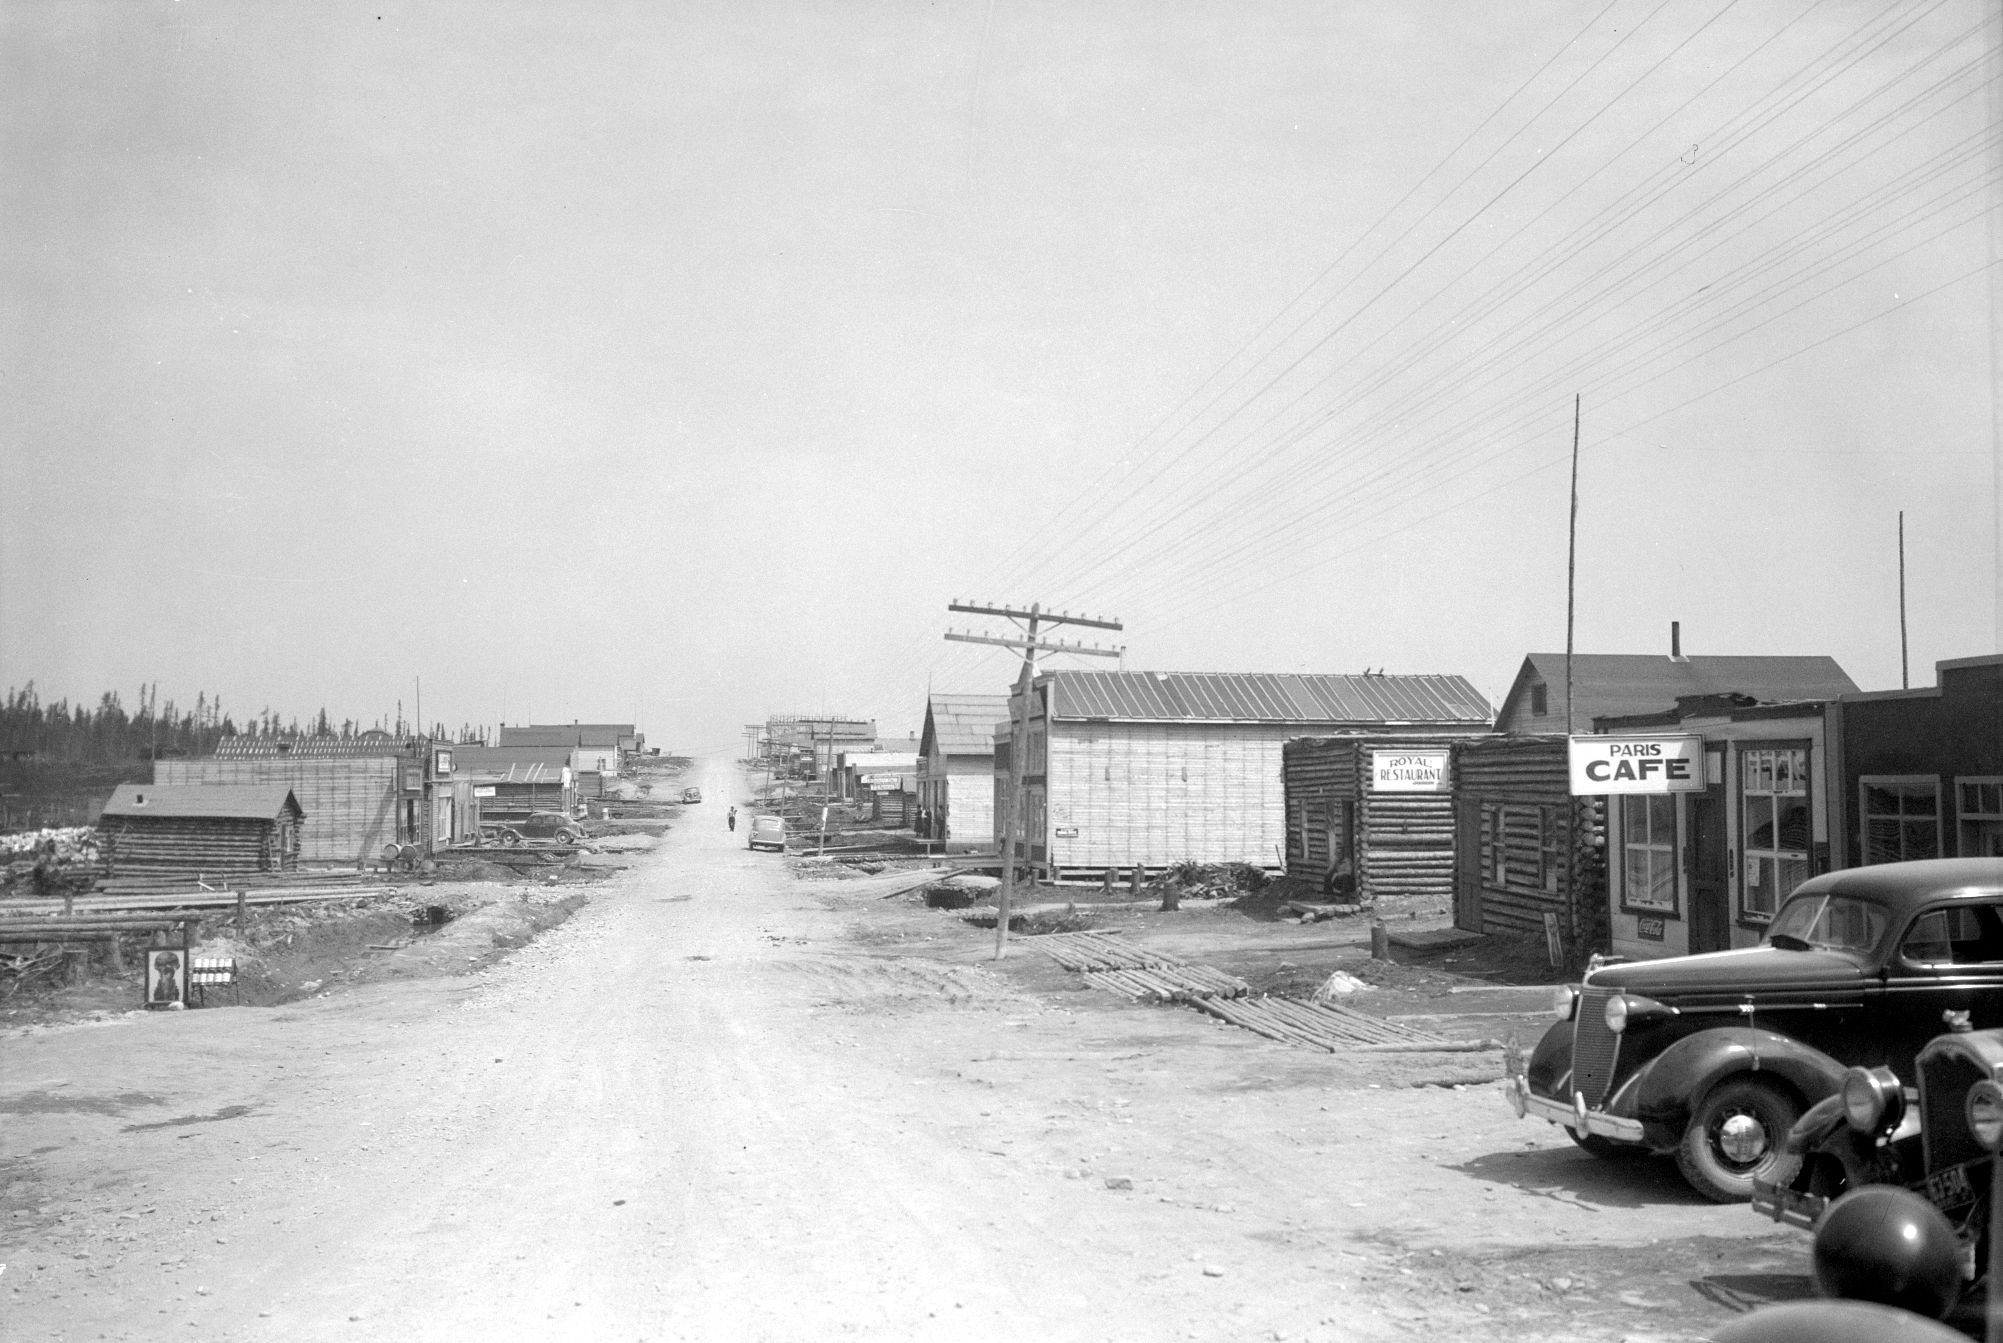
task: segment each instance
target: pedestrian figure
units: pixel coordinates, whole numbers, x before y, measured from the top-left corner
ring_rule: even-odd
[[[727,824],[730,831],[734,833],[736,816],[736,810],[734,806],[728,810],[727,817]]]

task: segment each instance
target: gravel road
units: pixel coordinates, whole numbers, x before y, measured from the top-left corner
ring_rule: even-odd
[[[1181,1010],[1143,1007],[1081,987],[1026,949],[996,966],[986,940],[951,918],[795,881],[779,856],[747,853],[722,820],[739,780],[720,766],[703,778],[706,803],[571,920],[474,974],[388,979],[283,1006],[126,1015],[95,1025],[19,1031],[0,1039],[0,1333],[10,1339],[1086,1339],[1695,1338],[1752,1302],[1801,1293],[1805,1246],[1795,1234],[1695,1199],[1660,1162],[1594,1162],[1548,1126],[1518,1123],[1490,1085],[1428,1085],[1412,1060],[1370,1082],[1314,1053],[1272,1044]]]

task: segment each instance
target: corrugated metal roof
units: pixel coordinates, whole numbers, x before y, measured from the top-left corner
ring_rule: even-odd
[[[479,777],[482,781],[551,782],[558,780],[570,761],[571,747],[533,746],[483,747],[459,746],[453,748],[454,777]]]
[[[301,811],[291,788],[282,783],[260,784],[167,785],[119,784],[102,812],[106,816],[276,820],[288,804],[294,811]]]
[[[1164,721],[1327,723],[1491,723],[1493,709],[1466,678],[1456,675],[1366,675],[1056,671],[1037,678],[1049,686],[1053,718]]]
[[[1666,712],[1674,709],[1679,698],[1737,692],[1766,702],[1832,699],[1859,689],[1833,658],[1826,656],[1694,656],[1678,660],[1662,655],[1574,654],[1572,676],[1575,720],[1582,730],[1594,718]],[[1504,704],[1505,713],[1527,683],[1540,678],[1551,692],[1546,702],[1557,712],[1563,713],[1564,654],[1529,654]]]
[[[264,735],[240,735],[222,739],[217,746],[214,757],[222,759],[299,757],[306,758],[347,758],[403,755],[414,751],[417,740],[401,738],[388,733],[371,732],[352,737],[320,736],[291,737]]]
[[[929,697],[927,713],[927,736],[935,740],[940,752],[947,755],[991,755],[993,751],[993,730],[996,724],[1006,722],[1009,714],[1009,696],[1005,694],[935,694]]]

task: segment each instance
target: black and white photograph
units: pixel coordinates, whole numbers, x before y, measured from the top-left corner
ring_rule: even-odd
[[[0,5],[0,1337],[25,1340],[818,1341],[1785,1343],[2003,1338],[2003,0],[1108,0],[18,1]]]

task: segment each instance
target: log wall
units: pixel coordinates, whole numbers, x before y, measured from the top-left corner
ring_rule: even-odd
[[[243,818],[171,817],[101,817],[100,844],[109,876],[202,873],[225,875],[296,868],[298,864],[292,824]]]
[[[1609,946],[1603,799],[1570,795],[1566,739],[1557,735],[1495,736],[1457,742],[1454,748],[1457,837],[1454,886],[1456,926],[1484,933],[1545,934],[1544,914],[1556,913],[1567,962],[1577,963]]]
[[[1345,803],[1354,810],[1357,898],[1368,902],[1390,897],[1437,898],[1445,903],[1453,896],[1456,837],[1452,793],[1374,792],[1371,788],[1371,752],[1381,750],[1442,750],[1450,743],[1445,735],[1359,735],[1297,739],[1286,744],[1283,755],[1283,783],[1286,797],[1288,874],[1319,887],[1328,879],[1334,860],[1329,841]]]

